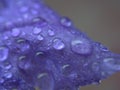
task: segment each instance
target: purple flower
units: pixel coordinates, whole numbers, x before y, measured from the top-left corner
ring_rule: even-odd
[[[8,0],[0,0],[2,4],[0,11],[0,90],[77,90],[79,86],[83,86],[95,83],[99,83],[99,81],[106,78],[116,72],[120,70],[120,55],[115,54],[110,51],[103,45],[90,39],[87,35],[80,31],[75,28],[72,22],[69,18],[60,16],[41,1],[37,0],[12,0],[8,4]]]

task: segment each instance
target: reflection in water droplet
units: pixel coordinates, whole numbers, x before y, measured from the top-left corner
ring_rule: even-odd
[[[9,52],[8,48],[4,47],[0,47],[0,61],[4,61],[8,58],[8,54]]]
[[[49,29],[48,32],[49,37],[50,36],[54,36],[55,35],[54,31],[53,31]]]
[[[65,46],[65,45],[61,39],[55,39],[53,42],[53,48],[57,50],[62,50]]]
[[[16,37],[19,36],[20,32],[20,30],[16,28],[12,29],[12,36]]]
[[[72,23],[70,19],[66,17],[62,17],[60,22],[62,22],[60,23],[64,26],[70,27],[72,24]]]
[[[43,36],[39,35],[37,37],[38,40],[42,41],[44,39]]]
[[[80,54],[87,55],[85,54],[90,54],[92,50],[92,48],[90,44],[87,40],[83,39],[79,39],[77,40],[73,40],[71,43],[71,48],[73,52]]]
[[[38,34],[42,31],[41,28],[35,27],[33,30],[34,35],[35,34]]]

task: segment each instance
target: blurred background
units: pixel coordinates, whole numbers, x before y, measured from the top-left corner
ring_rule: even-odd
[[[111,50],[116,53],[119,53],[120,55],[120,0],[45,0],[48,5],[53,8],[53,9],[59,13],[64,16],[68,16],[74,23],[76,27],[80,28],[82,31],[87,33],[88,35],[89,36],[96,41],[102,42],[105,45]],[[81,90],[120,90],[120,73],[118,73],[116,74],[105,80],[104,79],[100,85],[95,85],[83,87],[82,86]]]

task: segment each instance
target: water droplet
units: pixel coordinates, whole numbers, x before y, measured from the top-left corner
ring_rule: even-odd
[[[62,50],[65,46],[65,45],[61,39],[55,39],[53,42],[53,48],[57,50]]]
[[[11,68],[13,66],[9,63],[5,63],[4,68],[5,69],[7,70]]]
[[[105,69],[109,68],[107,69],[118,70],[119,72],[120,68],[120,60],[116,58],[117,59],[111,58],[105,58],[104,60],[104,64],[107,68]]]
[[[108,48],[101,44],[100,45],[100,49],[105,52],[109,51]]]
[[[55,34],[53,30],[49,29],[48,32],[49,37],[50,36],[54,36]]]
[[[37,79],[41,79],[43,77],[47,75],[47,73],[41,73],[43,74],[38,74]]]
[[[8,72],[4,74],[4,77],[8,79],[10,79],[12,77],[12,73],[10,72]]]
[[[60,22],[61,22],[62,25],[69,27],[73,24],[72,23],[70,19],[66,17],[62,17]]]
[[[8,58],[8,54],[9,52],[8,48],[4,47],[0,47],[0,61],[4,61]]]
[[[30,50],[30,45],[28,41],[23,39],[18,39],[17,42],[18,43],[15,48],[16,48],[17,53],[18,52],[22,52],[23,53],[24,52],[25,53]]]
[[[42,41],[44,39],[43,36],[39,35],[37,37],[38,40]]]
[[[16,37],[19,36],[20,32],[20,30],[16,28],[12,29],[12,36]]]
[[[35,34],[38,34],[42,31],[41,28],[37,27],[36,26],[33,30],[34,35]]]
[[[80,54],[87,55],[91,53],[92,49],[91,45],[90,44],[87,40],[80,38],[82,39],[74,40],[71,42],[71,48],[73,52]]]
[[[36,56],[43,55],[43,52],[38,52],[37,51]]]
[[[24,6],[20,8],[20,11],[23,12],[23,13],[28,11],[28,7]]]
[[[70,66],[71,65],[65,64],[67,65],[63,65],[62,68],[63,69],[64,69]]]
[[[4,79],[2,78],[0,78],[0,84],[4,83]]]

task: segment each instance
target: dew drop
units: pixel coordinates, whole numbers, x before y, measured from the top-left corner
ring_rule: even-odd
[[[65,45],[61,39],[54,39],[53,44],[53,48],[57,50],[62,50],[65,46]]]
[[[78,54],[87,55],[91,53],[92,49],[92,47],[88,41],[84,39],[80,39],[76,40],[73,40],[71,43],[71,47],[72,51]]]
[[[47,73],[41,73],[43,74],[38,74],[37,79],[41,79],[43,77],[47,75]]]
[[[4,79],[2,78],[0,78],[0,84],[4,83]]]
[[[110,58],[105,58],[104,61],[104,65],[109,69],[116,70],[120,70],[120,61],[118,59]]]
[[[62,17],[60,21],[63,26],[69,27],[73,24],[72,23],[70,19],[66,17]]]
[[[44,39],[43,36],[39,35],[38,34],[37,38],[40,42],[41,41]]]
[[[8,72],[4,74],[4,77],[8,79],[10,79],[12,77],[12,73],[10,72]]]
[[[55,35],[54,30],[53,32],[50,28],[48,31],[48,35],[50,36],[54,36]]]
[[[41,32],[41,28],[35,27],[33,30],[34,35],[35,34],[39,34]]]
[[[20,7],[20,11],[23,12],[23,13],[28,11],[28,7],[24,6],[21,8]]]
[[[19,36],[20,32],[20,30],[16,28],[12,29],[12,36],[16,37]]]
[[[24,53],[30,50],[30,45],[28,41],[23,39],[18,39],[17,42],[18,44],[16,46],[17,51],[20,52],[24,52]]]
[[[8,48],[4,47],[0,47],[0,61],[4,61],[8,58],[8,54],[9,52]]]
[[[100,49],[105,52],[109,51],[108,48],[101,44],[100,45]]]
[[[4,66],[4,69],[8,70],[13,67],[12,66],[12,65],[8,63],[7,62]]]

